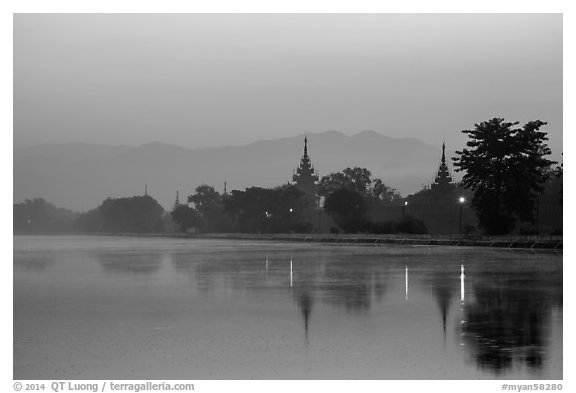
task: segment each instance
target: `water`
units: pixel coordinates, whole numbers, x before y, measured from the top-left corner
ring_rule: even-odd
[[[449,247],[405,246],[369,247],[299,243],[118,237],[60,236],[14,236],[14,379],[507,379],[562,379],[562,255],[553,253]]]

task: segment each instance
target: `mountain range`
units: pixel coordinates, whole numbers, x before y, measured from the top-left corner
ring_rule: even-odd
[[[81,143],[49,144],[14,149],[14,173],[13,198],[15,203],[39,196],[58,206],[83,211],[96,207],[107,197],[142,195],[147,184],[148,193],[168,209],[172,208],[178,189],[181,203],[201,184],[211,184],[221,193],[226,181],[228,191],[253,186],[269,187],[284,184],[290,181],[303,153],[304,135],[293,137],[258,141],[247,145],[197,149],[191,149],[158,142],[154,142],[135,147]],[[350,137],[337,131],[308,134],[308,153],[319,177],[349,167],[358,166],[368,168],[374,177],[381,178],[385,184],[395,188],[403,195],[415,192],[433,181],[440,162],[441,146],[432,146],[414,138],[390,138],[374,131],[364,131]]]

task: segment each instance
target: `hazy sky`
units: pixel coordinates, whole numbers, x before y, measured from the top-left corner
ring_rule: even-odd
[[[87,142],[138,145],[156,140],[192,148],[247,143],[257,140],[332,130],[353,134],[370,128],[385,135],[415,137],[439,145],[444,137],[451,148],[460,148],[465,139],[459,131],[496,116],[523,122],[536,119],[548,121],[549,143],[557,156],[562,149],[562,16],[558,14],[430,14],[315,14],[17,14],[14,18],[14,144],[20,146],[51,142]]]

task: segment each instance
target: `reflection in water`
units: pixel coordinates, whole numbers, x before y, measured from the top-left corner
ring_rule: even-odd
[[[329,257],[315,255],[296,260],[289,255],[278,256],[273,260],[265,257],[263,263],[237,253],[223,254],[216,257],[209,255],[181,256],[173,255],[173,263],[177,271],[188,276],[196,282],[198,289],[204,292],[214,292],[226,281],[235,289],[262,290],[266,288],[272,289],[285,286],[294,289],[306,285],[310,297],[321,299],[324,303],[342,307],[349,311],[365,311],[369,309],[373,297],[381,301],[387,287],[382,280],[386,279],[384,272],[391,267],[364,261],[347,261],[333,256]]]
[[[466,344],[462,347],[469,351],[480,367],[498,373],[513,366],[513,361],[520,361],[535,369],[542,365],[547,343],[545,337],[553,298],[558,298],[556,289],[561,288],[561,282],[544,282],[539,273],[532,271],[521,272],[500,270],[496,272],[474,272],[471,277],[473,283],[471,304],[465,304],[467,278],[464,264],[447,263],[428,270],[412,272],[408,265],[403,264],[405,300],[409,300],[409,289],[420,281],[428,286],[437,304],[445,343],[451,306],[459,290],[461,316],[456,329],[461,332]],[[221,282],[230,283],[234,289],[265,290],[285,287],[290,291],[302,317],[305,341],[308,345],[311,315],[316,301],[348,311],[367,313],[375,299],[381,301],[386,291],[386,280],[398,273],[398,265],[359,260],[350,261],[343,256],[319,256],[295,258],[289,255],[278,256],[272,260],[265,255],[264,263],[244,258],[237,254],[230,254],[223,258],[215,259],[208,256],[174,260],[176,269],[194,276],[200,290],[215,290]],[[557,288],[546,297],[543,291]],[[418,280],[414,284],[409,282],[410,278]]]
[[[56,261],[55,256],[50,253],[46,253],[28,252],[29,253],[14,254],[13,263],[14,267],[21,270],[39,273],[44,273],[47,269],[52,267]]]
[[[431,286],[431,290],[435,298],[440,311],[440,315],[442,320],[442,326],[444,341],[446,338],[447,316],[449,312],[450,305],[459,285],[457,271],[445,269],[440,270],[436,270],[431,273],[427,279],[428,283]]]
[[[480,368],[499,374],[518,366],[524,365],[535,371],[541,368],[545,360],[552,305],[551,300],[556,292],[562,288],[562,279],[561,272],[542,272],[526,271],[513,273],[509,271],[489,272],[474,273],[473,282],[474,303],[466,305],[463,329],[467,344],[475,361]]]
[[[309,327],[309,322],[314,302],[314,299],[311,293],[309,288],[305,287],[301,288],[297,288],[294,292],[294,296],[299,309],[302,315],[304,324],[305,340],[306,346],[308,345]]]
[[[408,299],[408,295],[409,289],[408,291],[409,286],[408,285],[409,281],[408,274],[408,266],[406,266],[405,269],[405,298],[406,302]]]
[[[293,262],[291,258],[290,261],[290,287],[293,287]]]
[[[131,274],[144,276],[148,276],[158,271],[162,263],[162,254],[156,254],[124,253],[100,253],[96,255],[96,258],[104,270],[106,272],[114,274],[118,273],[125,274]]]
[[[461,265],[460,284],[460,300],[462,304],[465,300],[465,272],[464,265]]]
[[[171,377],[304,379],[308,378],[411,379],[506,377],[512,379],[562,377],[562,264],[561,256],[475,249],[431,247],[367,247],[257,242],[211,241],[191,239],[136,239],[98,238],[65,239],[59,244],[52,237],[30,247],[31,242],[15,241],[14,260],[14,374],[18,377],[64,378],[72,376],[92,378],[105,375],[122,378]]]
[[[326,278],[328,282],[323,288],[324,295],[327,302],[341,307],[348,311],[363,312],[367,311],[370,307],[371,303],[371,285],[369,273],[365,269],[361,268],[352,273],[338,265],[331,265],[326,267]]]

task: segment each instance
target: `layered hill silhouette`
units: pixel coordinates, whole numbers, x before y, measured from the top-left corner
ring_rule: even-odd
[[[58,206],[83,211],[96,207],[107,197],[142,195],[147,183],[149,193],[167,209],[172,207],[178,189],[181,202],[201,183],[212,185],[222,193],[225,181],[229,190],[257,186],[268,187],[284,184],[290,181],[302,155],[304,135],[294,137],[259,141],[246,145],[199,149],[190,149],[158,142],[149,143],[138,147],[77,143],[63,144],[50,144],[14,149],[14,203],[37,197],[43,198]],[[313,164],[320,176],[352,166],[365,167],[387,184],[399,190],[402,195],[418,191],[424,185],[432,182],[440,160],[441,146],[432,146],[414,138],[391,138],[372,131],[363,131],[351,137],[337,131],[308,134],[309,154]]]

